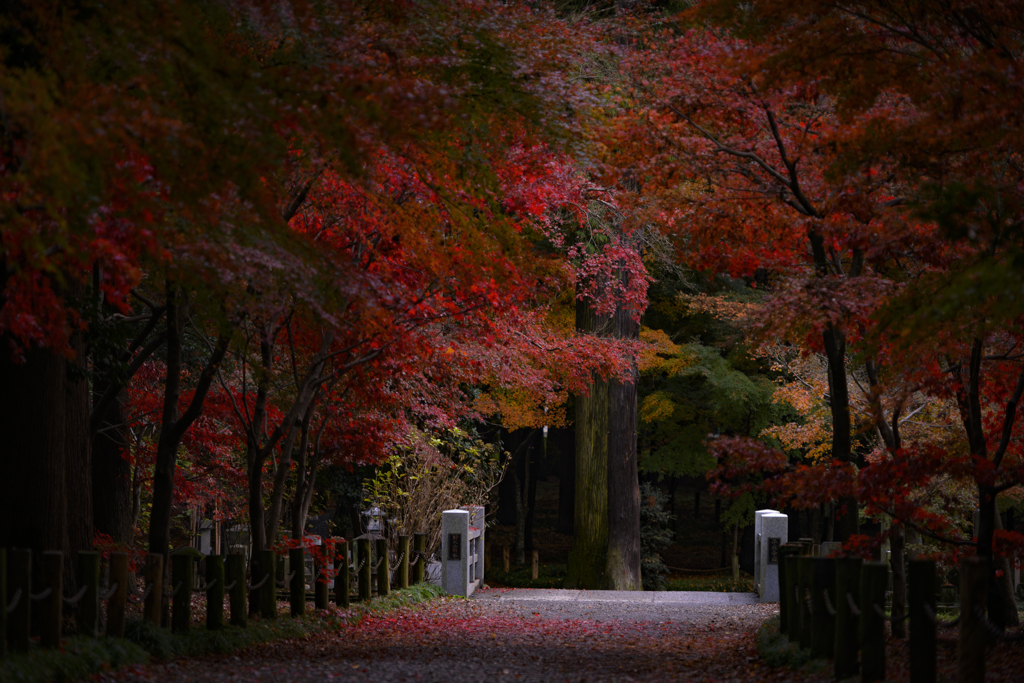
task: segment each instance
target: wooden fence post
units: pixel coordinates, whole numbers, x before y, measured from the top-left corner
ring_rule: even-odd
[[[379,538],[376,542],[378,564],[377,569],[377,588],[378,596],[387,596],[390,592],[390,576],[387,538]]]
[[[225,592],[225,576],[224,557],[212,554],[206,557],[206,574],[205,579],[207,586],[207,629],[211,631],[221,630],[224,624],[223,611]]]
[[[193,572],[194,562],[191,556],[185,552],[171,555],[172,563],[172,618],[171,622],[172,632],[183,634],[188,633],[191,623],[191,602],[193,582]]]
[[[335,565],[338,569],[335,581],[335,601],[337,605],[347,610],[350,605],[350,571],[348,547],[348,540],[343,540],[336,545]]]
[[[147,554],[144,570],[144,578],[148,591],[144,604],[144,618],[159,628],[161,622],[163,595],[163,584],[164,562],[163,555],[156,553]]]
[[[245,571],[245,560],[244,555],[238,553],[228,554],[226,561],[225,576],[228,585],[230,585],[230,624],[245,628],[247,624],[246,596],[247,590]]]
[[[260,588],[255,589],[259,615],[265,619],[275,619],[277,615],[277,590],[275,572],[275,564],[276,556],[273,550],[263,550],[254,553],[255,559],[252,581],[254,586],[261,583]]]
[[[884,610],[889,567],[887,562],[864,562],[861,571],[860,626],[862,655],[861,670],[861,683],[871,683],[884,680],[886,667],[885,652],[885,617],[879,612]]]
[[[860,558],[838,558],[836,567],[835,598],[834,675],[836,680],[843,680],[859,673],[858,656],[859,632],[859,618],[850,607],[851,598],[856,606],[860,593],[860,573],[862,561]]]
[[[799,641],[801,649],[809,649],[812,645],[814,630],[813,618],[811,611],[810,598],[814,573],[814,558],[809,555],[802,555],[798,560],[799,604],[800,621],[799,634]]]
[[[40,644],[44,647],[60,647],[62,621],[63,617],[63,553],[59,551],[43,551],[42,558],[44,582],[43,591],[49,590],[47,597],[41,600],[41,615]]]
[[[936,577],[935,562],[930,560],[911,560],[909,564],[908,577],[910,631],[909,635],[910,683],[935,683],[937,674],[936,667],[936,626],[932,619],[935,615],[936,603]]]
[[[510,550],[509,546],[505,545],[502,548],[502,563],[503,571],[507,574],[510,570]]]
[[[7,606],[17,598],[14,608],[8,615],[8,639],[12,649],[16,651],[25,651],[29,648],[30,636],[31,606],[31,576],[32,554],[31,549],[12,549],[8,556],[8,571]]]
[[[76,616],[77,629],[80,634],[95,637],[100,636],[99,625],[99,588],[101,557],[98,552],[90,551],[79,551],[77,561],[77,578],[80,591],[84,586],[85,592],[77,603]]]
[[[0,548],[0,659],[3,659],[7,653],[7,608],[8,604],[7,595],[7,583],[6,579],[7,571],[7,557],[5,548]]]
[[[305,553],[302,547],[289,549],[289,561],[291,576],[288,586],[289,590],[290,612],[293,617],[305,615],[306,596],[304,571],[305,567]],[[287,573],[284,578],[288,580]]]
[[[404,589],[409,587],[409,572],[410,536],[402,534],[399,538],[399,548],[400,560],[398,568],[398,588]]]
[[[426,559],[425,555],[426,549],[426,533],[416,533],[414,536],[414,548],[417,554],[417,558],[414,573],[414,583],[422,583],[425,577]]]
[[[537,550],[532,551],[531,574],[531,578],[536,581],[539,577],[539,554]]]
[[[812,657],[833,659],[835,635],[835,584],[835,559],[817,557],[813,559],[812,596],[813,617]],[[827,608],[830,604],[832,612]]]
[[[790,642],[797,643],[800,635],[800,618],[801,614],[797,597],[798,577],[798,563],[801,547],[795,544],[793,549],[784,557],[779,560],[785,564],[785,571],[780,573],[780,578],[784,573],[785,579],[785,585],[779,587],[784,590],[788,604],[788,613],[787,620],[781,625]]]
[[[983,622],[987,596],[990,565],[987,560],[976,556],[964,558],[960,568],[960,611],[958,657],[958,682],[963,683],[983,683],[985,669],[985,655],[987,635]]]
[[[371,597],[371,575],[372,567],[370,561],[370,539],[364,538],[360,538],[357,543],[359,563],[359,568],[357,573],[358,583],[358,592],[359,600],[363,602],[369,601]]]
[[[111,552],[109,558],[109,584],[112,594],[107,601],[107,620],[106,635],[113,637],[122,638],[124,634],[125,614],[127,603],[127,590],[129,562],[129,554],[119,552]]]

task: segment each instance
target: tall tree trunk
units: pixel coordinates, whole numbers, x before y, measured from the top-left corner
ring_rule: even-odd
[[[575,449],[572,439],[572,431],[555,428],[554,433],[559,435],[558,443],[560,451],[559,492],[557,531],[563,534],[573,535],[574,531],[575,489]]]
[[[184,413],[178,412],[181,392],[182,354],[182,335],[187,304],[178,286],[168,280],[166,285],[167,297],[167,346],[164,402],[154,470],[153,499],[149,538],[149,552],[164,555],[165,567],[169,567],[170,532],[173,504],[177,452],[184,434],[200,414],[208,391],[227,350],[230,340],[230,329],[225,325],[196,383],[192,398]]]
[[[569,559],[566,583],[568,588],[603,589],[607,584],[605,573],[609,528],[608,501],[608,424],[610,399],[608,382],[596,378],[591,385],[589,394],[575,396],[576,492],[574,522],[574,540]],[[597,335],[607,328],[609,321],[607,316],[597,316],[586,301],[577,301],[576,324],[579,331]]]
[[[130,445],[123,426],[126,420],[123,398],[119,396],[112,405],[107,416],[101,423],[99,428],[92,438],[92,454],[91,463],[93,507],[93,520],[96,531],[109,535],[116,544],[129,544],[132,540],[133,518],[133,470],[126,457]],[[105,386],[97,382],[94,397],[105,392]]]
[[[531,447],[526,455],[527,459],[528,469],[526,480],[526,517],[524,527],[524,548],[527,553],[532,553],[535,548],[533,534],[536,515],[536,496],[540,467],[542,450],[536,447],[536,443],[531,443]],[[534,430],[535,435],[540,430]]]
[[[169,282],[166,287],[167,305],[167,347],[165,359],[166,369],[161,429],[157,444],[153,485],[153,497],[149,536],[149,552],[163,555],[165,568],[169,563],[170,535],[177,451],[180,439],[176,434],[179,417],[179,402],[181,390],[182,353],[183,302],[177,287]]]
[[[640,538],[640,502],[637,455],[637,383],[639,374],[635,365],[631,370],[631,377],[625,381],[611,381],[609,388],[608,477],[608,501],[609,519],[606,573],[608,586],[614,590],[642,590]],[[613,334],[621,339],[638,339],[640,324],[632,319],[632,312],[620,306],[615,315]]]

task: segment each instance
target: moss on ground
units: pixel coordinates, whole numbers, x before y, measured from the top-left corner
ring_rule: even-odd
[[[346,625],[358,624],[365,616],[387,613],[403,607],[434,600],[445,595],[439,587],[428,584],[418,584],[409,588],[392,592],[389,596],[374,599],[365,605],[355,603],[348,611],[333,607],[323,610],[313,610],[299,619],[283,615],[271,620],[251,619],[247,628],[228,626],[219,631],[209,631],[203,626],[192,627],[187,634],[173,634],[168,629],[158,628],[144,620],[132,620],[127,623],[124,639],[75,636],[65,639],[60,649],[44,649],[33,643],[28,652],[11,655],[0,662],[0,683],[44,683],[50,681],[61,683],[83,679],[98,672],[146,663],[150,658],[159,660],[210,654],[226,654],[262,643],[291,638],[305,638],[320,632],[337,630]]]

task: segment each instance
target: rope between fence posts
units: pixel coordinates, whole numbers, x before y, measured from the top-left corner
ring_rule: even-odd
[[[43,600],[50,596],[52,592],[52,587],[48,587],[43,591],[37,594],[30,594],[30,599],[34,601],[38,601]]]
[[[116,582],[114,582],[107,593],[101,596],[101,600],[106,601],[112,598],[119,588],[119,584]]]
[[[956,626],[960,620],[959,614],[953,621],[946,621],[938,619],[935,613],[928,604],[922,604],[921,608],[927,618],[929,619],[938,627],[946,628]]]
[[[371,571],[375,573],[383,561],[383,558],[380,558],[377,563],[371,567]]]
[[[835,616],[837,613],[835,608],[832,603],[827,588],[822,590],[823,595],[823,599],[826,610],[831,616]]]
[[[366,558],[364,557],[356,568],[353,573],[354,573],[358,574],[363,567],[366,561]]]
[[[82,598],[85,594],[88,589],[87,585],[81,588],[74,596],[69,598],[62,596],[63,601],[68,604],[73,606],[77,604]]]
[[[7,614],[11,614],[15,610],[22,595],[22,590],[19,586],[16,590],[10,603],[7,605],[6,610]]]
[[[1024,632],[1019,631],[1016,633],[1008,635],[1004,629],[1001,629],[990,621],[980,605],[975,605],[974,608],[975,615],[992,637],[1005,642],[1015,642],[1024,641]]]
[[[212,579],[214,580],[204,585],[196,587],[195,591],[196,590],[200,592],[206,592],[216,585],[219,579]]]
[[[265,574],[263,578],[260,582],[255,585],[251,584],[248,586],[249,590],[256,590],[262,587],[266,583],[270,576],[269,574]]]
[[[281,582],[276,582],[276,585],[281,588],[285,588],[288,587],[291,581],[296,574],[297,570],[292,572]]]
[[[812,598],[810,594],[805,594],[805,601],[807,606],[808,612],[813,615],[814,611]]]
[[[174,588],[173,590],[169,591],[164,591],[164,597],[170,598],[175,596],[183,586],[183,582],[179,582]]]
[[[137,597],[130,594],[127,596],[127,600],[133,604],[139,604],[145,601],[146,599],[152,591],[153,585],[152,583],[147,585],[145,591],[141,595]]]
[[[230,584],[226,584],[224,588],[225,588],[225,591],[231,591],[237,584],[237,578],[236,580],[231,582]]]
[[[848,592],[846,596],[851,613],[854,616],[861,616],[861,612],[854,600],[852,594]]]

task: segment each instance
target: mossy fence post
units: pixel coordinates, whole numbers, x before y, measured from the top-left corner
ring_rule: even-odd
[[[859,585],[862,560],[858,558],[837,558],[836,570],[835,591],[836,597],[835,607],[834,674],[836,680],[842,680],[856,675],[859,671],[858,659],[859,627],[859,618],[854,609],[860,593]],[[851,607],[851,600],[855,603]]]
[[[247,586],[245,572],[245,559],[243,554],[237,553],[227,555],[225,571],[226,579],[230,593],[230,624],[245,628],[247,624],[246,596]]]
[[[119,638],[124,637],[125,615],[127,603],[127,590],[129,562],[128,553],[112,552],[109,557],[109,582],[111,594],[107,601],[107,620],[106,635]]]
[[[155,626],[160,627],[163,598],[164,559],[163,555],[156,553],[147,554],[144,570],[145,582],[148,588],[148,594],[145,599],[144,608],[144,618],[149,621]]]
[[[422,583],[425,577],[426,557],[426,533],[416,533],[414,536],[414,547],[417,556],[414,573],[414,583]]]
[[[96,637],[100,634],[99,625],[100,614],[99,603],[99,588],[101,561],[100,553],[93,551],[80,551],[77,557],[77,578],[80,589],[84,586],[85,590],[78,602],[76,612],[76,623],[79,634]]]
[[[788,634],[788,621],[792,607],[792,591],[787,592],[786,588],[787,582],[787,567],[786,558],[796,552],[796,545],[787,543],[780,546],[778,553],[778,568],[780,632],[784,634]]]
[[[861,683],[871,683],[884,680],[886,667],[885,654],[885,619],[884,615],[885,595],[888,578],[888,562],[866,562],[862,564],[861,575],[860,624],[862,656],[861,671]]]
[[[46,596],[40,599],[40,644],[44,647],[52,648],[59,647],[61,638],[61,629],[63,617],[63,553],[59,551],[44,551],[42,555],[43,592]]]
[[[810,596],[812,589],[812,584],[814,573],[814,562],[816,558],[808,556],[800,556],[798,563],[798,597],[800,618],[799,637],[799,644],[802,649],[811,649],[814,632],[814,625],[812,619]]]
[[[31,549],[13,549],[9,551],[7,568],[8,572],[7,603],[14,602],[14,608],[8,615],[8,641],[12,650],[25,652],[29,647],[30,639],[31,604],[31,575],[32,553]]]
[[[189,553],[179,553],[171,556],[172,562],[172,578],[171,583],[172,597],[172,612],[171,627],[173,633],[186,634],[189,630],[191,622],[191,600],[192,594],[194,561]]]
[[[780,571],[780,577],[785,576],[785,584],[779,587],[784,591],[788,605],[787,610],[787,618],[782,624],[782,630],[787,636],[789,641],[794,643],[799,640],[800,612],[797,596],[797,578],[800,547],[794,544],[793,549],[779,561],[785,565],[784,571]]]
[[[370,539],[364,538],[360,538],[357,543],[359,563],[359,568],[357,572],[358,582],[358,592],[359,600],[363,602],[369,601],[371,597],[371,575],[372,567],[370,561]]]
[[[958,682],[963,683],[980,683],[984,680],[986,643],[988,635],[983,624],[987,595],[990,566],[988,559],[975,556],[965,558],[960,565],[960,611],[958,657]]]
[[[378,596],[387,596],[390,592],[390,576],[388,547],[386,538],[380,538],[376,540],[377,560],[377,588]]]
[[[0,548],[0,659],[4,658],[7,653],[7,612],[8,598],[6,576],[7,567],[6,548]]]
[[[909,637],[910,683],[935,683],[937,674],[936,665],[937,650],[936,645],[936,626],[933,620],[936,607],[936,573],[935,562],[930,560],[910,560],[909,565],[908,577],[910,630]]]
[[[813,562],[812,592],[813,626],[812,657],[833,659],[835,640],[835,560],[831,558],[814,557]]]
[[[336,545],[335,565],[337,569],[337,573],[335,581],[335,601],[338,606],[347,609],[350,605],[350,572],[348,544],[348,540],[342,540]]]
[[[400,559],[398,569],[398,588],[404,589],[409,587],[409,574],[410,536],[406,535],[402,535],[398,537],[399,543],[399,549]]]
[[[223,606],[225,594],[225,575],[224,558],[219,555],[211,555],[206,556],[206,570],[205,574],[207,602],[207,629],[212,631],[223,629]]]
[[[303,548],[294,548],[289,550],[290,578],[287,573],[284,578],[289,581],[289,592],[290,612],[293,617],[305,615],[306,594],[305,585],[305,553]]]

